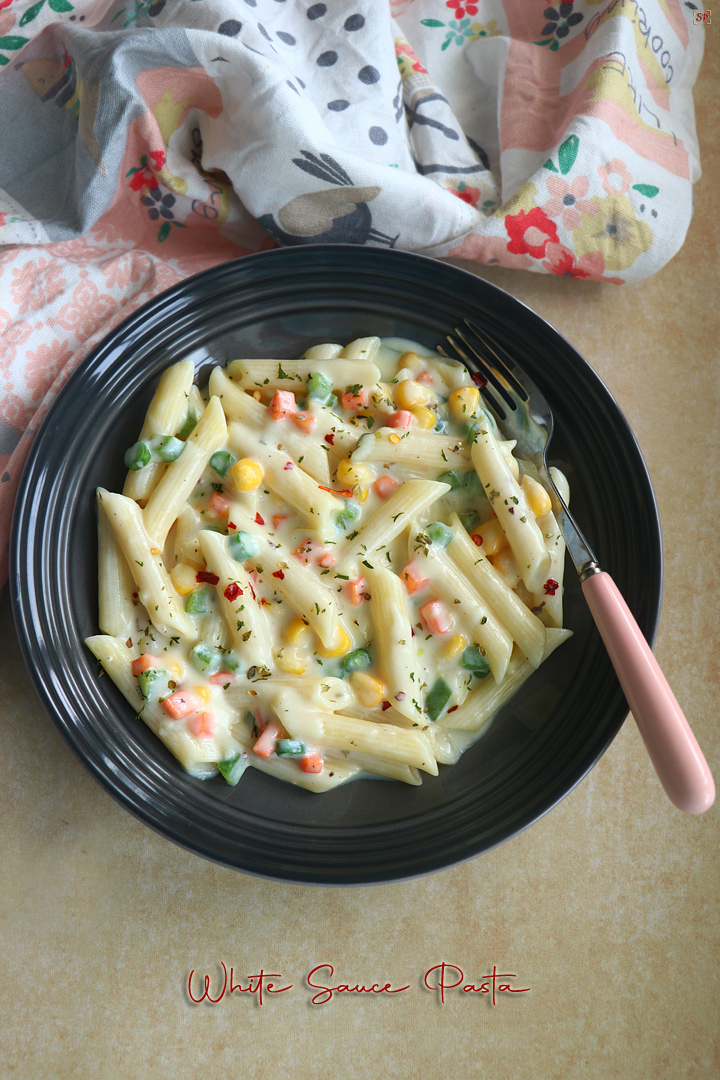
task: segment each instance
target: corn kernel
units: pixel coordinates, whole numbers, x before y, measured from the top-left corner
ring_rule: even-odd
[[[210,702],[211,696],[211,692],[209,686],[198,686],[193,688],[194,691],[201,700],[206,704]]]
[[[385,695],[385,688],[381,681],[365,672],[357,671],[352,674],[350,681],[358,701],[363,705],[367,707],[373,707],[381,702]]]
[[[449,398],[449,406],[454,419],[461,422],[469,420],[477,410],[479,405],[479,392],[477,388],[473,386],[462,386],[453,391]]]
[[[193,592],[198,586],[196,578],[196,570],[192,567],[185,563],[178,563],[172,569],[170,575],[172,583],[175,589],[180,595],[185,596]]]
[[[276,657],[276,666],[281,670],[287,673],[296,674],[302,674],[306,671],[308,664],[307,659],[301,655],[296,650],[292,649],[290,650],[281,650]]]
[[[177,682],[181,681],[184,677],[184,667],[178,662],[173,662],[168,665],[168,672],[171,678]]]
[[[392,444],[398,444],[401,440],[401,436],[394,432],[388,436],[388,441]]]
[[[410,379],[405,379],[398,384],[395,390],[395,400],[399,409],[411,410],[417,407],[426,405],[435,400],[435,396],[433,392],[429,387]]]
[[[409,367],[411,366],[419,360],[418,354],[413,351],[407,351],[401,355],[399,362],[400,368]]]
[[[252,396],[256,401],[260,401],[262,397],[262,393],[259,389],[255,389],[257,390],[253,391]]]
[[[487,556],[491,556],[497,553],[508,544],[504,533],[497,518],[494,517],[473,531],[473,535],[481,537],[482,543],[480,546],[483,553]]]
[[[262,484],[263,474],[263,470],[259,463],[252,459],[244,458],[235,463],[230,470],[230,477],[235,489],[241,492],[254,490]]]
[[[361,486],[353,491],[354,497],[358,503],[363,503],[368,499],[369,489],[366,487]]]
[[[287,644],[295,646],[309,644],[311,635],[308,625],[302,618],[298,617],[290,622],[286,627],[283,633],[283,639]]]
[[[317,650],[319,655],[326,658],[343,656],[351,649],[352,643],[350,638],[342,626],[338,625],[333,644],[330,648],[325,647],[321,641],[318,645]]]
[[[354,463],[349,459],[345,458],[340,461],[337,470],[337,478],[338,482],[349,487],[353,487],[370,479],[371,475],[369,467],[361,463]]]
[[[468,639],[462,634],[458,633],[448,640],[442,651],[441,656],[443,660],[448,661],[456,659],[468,644]]]
[[[426,430],[430,430],[435,427],[437,420],[436,414],[431,410],[423,406],[412,409],[412,414],[419,427]]]
[[[522,480],[522,487],[528,502],[530,508],[536,517],[542,517],[551,511],[552,507],[551,499],[545,488],[529,475],[525,474]]]

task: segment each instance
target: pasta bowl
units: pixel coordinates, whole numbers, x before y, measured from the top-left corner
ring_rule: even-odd
[[[456,763],[414,788],[395,782],[360,780],[317,796],[250,769],[235,788],[218,778],[202,781],[188,776],[130,708],[82,642],[97,631],[96,487],[122,489],[124,450],[134,441],[161,373],[176,360],[192,359],[201,385],[214,365],[239,356],[294,358],[319,341],[346,341],[369,334],[407,338],[433,349],[466,316],[516,352],[551,404],[556,420],[552,459],[570,479],[575,516],[622,590],[645,636],[652,641],[659,614],[662,568],[659,522],[650,480],[632,432],[606,388],[584,359],[545,321],[502,290],[457,268],[413,254],[343,246],[312,246],[248,256],[185,281],[136,312],[95,349],[69,381],[35,440],[22,482],[13,525],[11,582],[14,613],[24,655],[39,695],[61,733],[97,779],[123,805],[158,832],[195,853],[241,871],[285,881],[341,885],[392,881],[436,871],[489,850],[533,823],[573,789],[609,746],[627,715],[627,706],[573,574],[566,577],[565,622],[574,635],[500,710],[487,733]]]

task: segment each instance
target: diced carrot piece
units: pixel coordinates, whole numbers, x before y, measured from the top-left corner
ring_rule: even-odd
[[[449,632],[453,627],[454,623],[444,604],[439,600],[434,600],[420,607],[419,612],[424,625],[431,634],[438,635],[442,635]]]
[[[326,550],[321,553],[316,560],[318,565],[324,568],[328,568],[334,564],[337,558],[330,552]]]
[[[346,591],[351,604],[358,606],[363,602],[366,588],[366,584],[363,576],[348,582],[346,586]]]
[[[293,415],[297,412],[297,407],[294,393],[289,391],[277,390],[274,395],[269,405],[269,410],[270,414],[274,420],[278,421]]]
[[[293,554],[302,564],[307,566],[311,561],[313,555],[318,546],[317,542],[309,538],[308,538],[295,549]]]
[[[222,671],[209,676],[208,680],[209,684],[216,686],[224,686],[229,683],[234,683],[236,680],[236,675],[231,672]]]
[[[163,700],[162,706],[172,719],[181,719],[199,711],[202,706],[200,698],[192,691],[178,691]]]
[[[189,728],[193,735],[197,737],[211,737],[215,734],[216,724],[214,714],[207,712],[200,712],[189,721]]]
[[[428,385],[432,384],[433,378],[431,372],[424,370],[415,376],[415,380],[418,382],[423,383]]]
[[[275,746],[276,740],[281,736],[281,730],[278,724],[272,721],[267,723],[262,733],[253,746],[254,753],[266,759],[270,757],[275,750]]]
[[[317,422],[317,418],[312,412],[299,410],[290,417],[296,425],[306,434],[310,434],[314,428]]]
[[[361,388],[356,392],[349,391],[341,393],[341,403],[343,408],[349,411],[355,411],[368,405],[368,392],[366,388]]]
[[[272,519],[273,523],[273,529],[277,530],[282,521],[287,520],[288,515],[274,515]]]
[[[417,561],[413,560],[403,569],[401,576],[409,595],[419,591],[427,585],[429,581],[428,577],[423,571],[420,565]]]
[[[150,654],[144,654],[132,662],[132,673],[135,677],[142,672],[154,668],[159,668],[163,667],[164,661],[160,658],[154,656]]]
[[[323,761],[321,753],[317,750],[313,750],[304,755],[300,760],[300,766],[303,772],[308,773],[321,773],[323,768]]]
[[[398,429],[407,429],[410,427],[412,420],[412,411],[401,409],[389,415],[387,419],[387,426]]]
[[[389,497],[400,485],[394,478],[386,475],[377,478],[372,485],[380,498],[385,499]]]
[[[211,511],[221,517],[226,516],[229,512],[229,507],[230,505],[227,499],[218,492],[214,492],[209,501],[208,506]]]

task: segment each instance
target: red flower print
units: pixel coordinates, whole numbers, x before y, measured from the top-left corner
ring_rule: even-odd
[[[558,243],[558,235],[556,226],[540,208],[535,207],[528,212],[522,211],[515,215],[508,215],[505,219],[506,230],[510,238],[506,249],[513,254],[528,254],[537,259],[545,257],[548,242]]]
[[[603,280],[618,284],[624,283],[623,279],[615,278],[604,278],[605,262],[602,253],[598,251],[588,253],[576,259],[573,253],[563,245],[549,242],[546,249],[546,259],[542,265],[549,272],[555,275],[579,279]]]
[[[446,0],[446,6],[451,9],[455,9],[454,14],[455,18],[459,20],[465,17],[465,15],[474,16],[478,14],[478,4],[467,0]]]
[[[0,10],[2,10],[10,6],[13,1],[14,0],[0,0]]]
[[[452,194],[472,206],[476,206],[479,200],[481,194],[479,189],[466,184],[464,181],[460,181],[456,187],[452,186],[446,189]]]
[[[152,172],[147,168],[141,168],[131,176],[129,185],[132,190],[139,191],[145,186],[152,189],[158,187],[158,182]]]

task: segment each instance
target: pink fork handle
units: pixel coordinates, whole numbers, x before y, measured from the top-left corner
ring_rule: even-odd
[[[705,758],[653,654],[620,592],[609,574],[603,572],[590,575],[582,585],[584,595],[607,650],[658,777],[670,800],[682,811],[698,815],[711,807],[715,797],[715,785]]]

